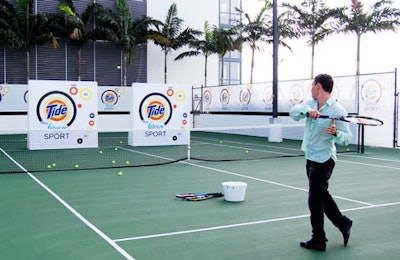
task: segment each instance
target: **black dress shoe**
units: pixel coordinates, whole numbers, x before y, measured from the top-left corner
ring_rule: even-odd
[[[340,230],[343,236],[344,245],[346,248],[350,235],[350,230],[352,226],[353,221],[350,218],[348,222],[344,227],[343,226]]]
[[[300,242],[300,246],[305,248],[310,249],[321,251],[325,251],[326,249],[326,243],[324,242],[314,241],[316,240],[310,239],[312,240]]]

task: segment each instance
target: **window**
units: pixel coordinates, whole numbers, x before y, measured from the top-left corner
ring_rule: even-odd
[[[237,51],[233,51],[235,52],[230,52],[225,55],[224,60],[224,78],[223,80],[224,84],[241,84],[241,65],[242,61],[241,56],[241,52]],[[236,10],[236,8],[241,8],[242,4],[242,0],[220,0],[220,27],[225,28],[230,28],[240,20],[240,14]],[[220,64],[219,69],[221,73],[222,64],[220,60]],[[218,81],[221,82],[221,80]]]
[[[228,85],[241,84],[241,63],[242,62],[225,60],[224,65],[224,82],[223,80],[224,85]],[[221,69],[221,65],[220,63],[220,67]]]
[[[241,8],[241,0],[220,0],[220,26],[223,27],[229,27],[233,25],[238,21],[240,20],[240,15],[236,10],[236,8]]]

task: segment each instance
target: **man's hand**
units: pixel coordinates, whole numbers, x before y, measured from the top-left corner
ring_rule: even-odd
[[[325,129],[325,132],[328,134],[336,136],[337,134],[337,129],[335,123],[335,119],[332,119],[331,124],[330,126]]]
[[[320,112],[317,110],[309,110],[308,113],[308,117],[315,120],[316,119],[318,119],[320,115]]]

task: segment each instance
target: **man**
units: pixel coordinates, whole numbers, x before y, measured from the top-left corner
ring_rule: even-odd
[[[313,82],[311,91],[312,99],[303,103],[293,106],[290,112],[290,116],[297,121],[306,117],[306,122],[304,138],[302,144],[302,149],[305,153],[306,161],[306,171],[309,182],[308,204],[310,212],[310,218],[312,229],[312,240],[300,242],[300,246],[310,249],[325,251],[327,241],[324,229],[324,212],[329,219],[343,234],[344,246],[347,246],[350,235],[350,229],[352,225],[352,220],[341,214],[340,210],[330,194],[328,190],[328,182],[334,169],[336,158],[337,160],[335,143],[342,145],[346,145],[351,141],[352,137],[348,124],[344,122],[319,118],[320,114],[324,115],[347,116],[347,111],[331,97],[334,82],[331,76],[326,74],[321,74],[316,76]]]

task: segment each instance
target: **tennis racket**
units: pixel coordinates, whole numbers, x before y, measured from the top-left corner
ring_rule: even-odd
[[[370,117],[356,115],[340,116],[334,116],[324,115],[320,115],[319,118],[328,119],[333,119],[355,124],[371,126],[379,126],[383,125],[383,121],[382,120]],[[308,116],[309,114],[310,113],[305,114]]]
[[[176,198],[179,198],[190,201],[200,201],[218,197],[223,197],[223,193],[219,192],[215,192],[213,193],[184,193],[176,194]]]

